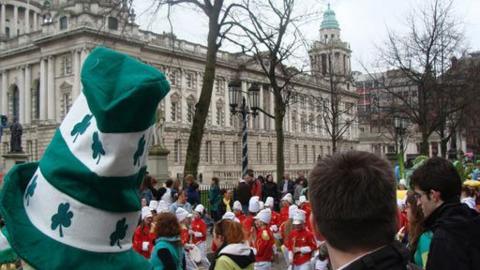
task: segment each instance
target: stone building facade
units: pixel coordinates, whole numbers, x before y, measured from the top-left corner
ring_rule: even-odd
[[[10,121],[16,117],[24,128],[23,147],[30,160],[39,160],[57,128],[81,90],[81,70],[83,61],[91,50],[98,45],[105,46],[127,53],[164,71],[171,82],[171,91],[158,107],[165,115],[164,145],[171,151],[168,157],[170,176],[181,177],[190,129],[196,104],[201,90],[206,52],[206,47],[176,38],[171,34],[158,34],[141,30],[134,22],[134,13],[124,7],[112,5],[111,1],[69,1],[2,0],[0,4],[0,76],[0,113],[8,116]],[[241,173],[241,117],[230,113],[228,97],[228,82],[239,78],[245,91],[253,82],[261,84],[260,101],[264,110],[273,114],[273,96],[269,88],[267,79],[247,55],[219,52],[218,56],[216,78],[208,120],[202,145],[199,172],[206,183],[214,176],[233,181],[237,180]],[[314,95],[328,100],[327,83],[309,75],[305,75],[296,81],[295,89],[298,102],[289,106],[285,120],[286,171],[292,174],[309,171],[318,157],[331,153],[330,144],[323,128],[311,123],[321,116],[320,108],[309,97]],[[249,165],[259,174],[275,173],[276,144],[273,120],[260,113],[256,118],[250,118],[248,125],[249,131]],[[342,149],[355,148],[357,131],[353,126],[341,144]],[[0,155],[9,152],[8,130],[1,139]],[[353,91],[344,91],[344,102],[356,103],[357,94]],[[349,71],[350,51],[346,51]],[[322,32],[332,30],[323,28]]]

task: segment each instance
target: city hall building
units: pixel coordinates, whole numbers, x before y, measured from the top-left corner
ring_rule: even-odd
[[[16,118],[23,126],[22,146],[30,161],[40,160],[55,131],[82,89],[80,74],[83,62],[93,48],[99,45],[106,46],[129,54],[165,72],[171,83],[171,90],[158,107],[165,116],[163,143],[169,151],[168,160],[169,176],[182,177],[189,134],[196,104],[201,91],[206,53],[206,46],[177,39],[171,34],[161,34],[140,30],[131,11],[125,7],[112,5],[111,1],[69,1],[2,0],[0,7],[0,113],[7,116],[10,122]],[[294,85],[295,101],[288,108],[284,121],[286,171],[294,175],[299,172],[308,172],[318,158],[331,153],[331,142],[324,126],[322,107],[317,100],[329,101],[330,97],[328,75],[333,70],[347,79],[342,84],[340,107],[351,106],[352,110],[342,118],[355,119],[357,95],[351,81],[350,50],[349,44],[341,40],[339,25],[332,10],[328,8],[324,15],[319,38],[312,46],[309,52],[312,73],[297,78]],[[241,116],[230,112],[228,93],[229,81],[240,79],[244,91],[254,82],[260,85],[260,102],[262,109],[273,115],[274,99],[267,79],[248,55],[219,51],[217,59],[216,76],[208,119],[202,144],[199,172],[204,183],[208,183],[213,175],[223,180],[235,181],[241,176],[241,135],[242,123]],[[256,118],[250,117],[248,125],[249,165],[258,174],[276,173],[276,139],[273,120],[261,113]],[[357,143],[357,125],[353,124],[346,131],[340,144],[340,150],[353,149]],[[7,127],[3,133],[0,150],[1,156],[9,152],[9,132]]]

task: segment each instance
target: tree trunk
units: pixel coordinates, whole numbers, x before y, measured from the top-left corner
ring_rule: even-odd
[[[184,175],[190,174],[197,176],[200,157],[200,152],[206,119],[208,115],[209,108],[211,101],[212,91],[214,83],[216,66],[216,55],[218,50],[217,39],[219,32],[218,18],[220,11],[212,11],[209,17],[209,27],[206,62],[202,89],[198,103],[197,103],[187,148],[184,170]]]
[[[276,166],[277,174],[277,181],[283,178],[285,171],[284,145],[284,137],[283,122],[285,114],[285,110],[286,110],[281,93],[278,91],[274,90],[275,104],[275,126],[277,145],[277,162]]]
[[[422,128],[421,131],[421,135],[422,139],[420,149],[420,154],[423,155],[429,156],[429,144],[428,139],[429,141],[429,135],[425,128]]]

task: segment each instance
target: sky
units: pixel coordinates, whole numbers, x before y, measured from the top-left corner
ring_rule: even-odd
[[[343,41],[349,42],[352,50],[352,70],[364,71],[362,65],[369,67],[373,66],[378,56],[378,47],[384,43],[387,37],[387,29],[399,32],[405,31],[405,18],[414,8],[425,4],[428,0],[297,0],[301,10],[314,10],[320,12],[324,11],[329,3],[336,14],[341,30],[341,37]],[[207,21],[201,12],[188,6],[175,7],[170,10],[172,27],[168,21],[166,8],[154,14],[152,4],[155,0],[134,0],[134,6],[137,16],[137,22],[142,29],[159,33],[170,32],[171,28],[178,38],[197,43],[206,44],[208,29]],[[480,51],[480,0],[453,0],[453,11],[465,35],[465,45],[469,51]],[[302,31],[306,39],[310,42],[319,39],[319,28],[322,19],[320,15],[317,19],[302,27]],[[222,50],[239,51],[232,46],[222,47]]]

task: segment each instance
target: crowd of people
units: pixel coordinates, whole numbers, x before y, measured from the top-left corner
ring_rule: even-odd
[[[405,185],[396,182],[392,168],[386,161],[370,153],[352,151],[335,155],[319,161],[310,174],[308,184],[303,174],[299,174],[296,180],[291,180],[287,173],[277,184],[271,175],[255,177],[251,169],[234,190],[220,190],[218,178],[213,178],[209,194],[209,213],[199,201],[198,186],[192,176],[187,176],[183,190],[175,181],[169,180],[158,190],[153,189],[148,175],[142,193],[142,219],[134,235],[134,249],[150,260],[156,269],[260,269],[272,269],[274,260],[284,260],[283,264],[290,269],[348,269],[478,269],[480,254],[480,218],[478,214],[477,190],[464,185],[452,163],[442,158],[432,158],[424,161],[411,176],[410,189],[404,199],[397,199],[397,189]],[[211,237],[211,243],[207,243],[207,237]]]

